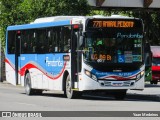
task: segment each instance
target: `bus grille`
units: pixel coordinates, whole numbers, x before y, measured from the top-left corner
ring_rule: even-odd
[[[121,80],[122,84],[123,85],[118,86],[118,84],[117,82],[117,87],[126,87],[133,86],[134,84],[134,82],[128,81],[124,81],[122,82]],[[102,81],[104,82],[100,82],[101,87],[102,86],[111,87],[112,86],[113,87],[114,86],[112,82],[113,81]]]

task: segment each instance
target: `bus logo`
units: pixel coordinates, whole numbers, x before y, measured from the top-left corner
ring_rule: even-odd
[[[54,59],[50,61],[48,57],[46,57],[46,64],[49,68],[51,66],[55,66],[62,67],[63,65],[63,61],[60,60],[60,56],[58,59]]]

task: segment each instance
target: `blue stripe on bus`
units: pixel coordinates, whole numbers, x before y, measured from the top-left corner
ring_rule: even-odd
[[[52,22],[38,23],[29,24],[19,25],[11,26],[7,27],[7,30],[21,30],[28,29],[41,28],[46,27],[57,26],[70,25],[71,24],[70,20],[65,20],[67,21],[60,21]]]

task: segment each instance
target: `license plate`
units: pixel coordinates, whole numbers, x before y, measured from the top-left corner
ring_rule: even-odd
[[[112,86],[119,87],[119,86],[123,86],[123,82],[115,82],[117,83],[112,83]]]

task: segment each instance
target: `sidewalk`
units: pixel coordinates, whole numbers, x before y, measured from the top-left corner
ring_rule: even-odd
[[[156,84],[158,85],[153,85],[148,83],[147,82],[143,91],[132,90],[128,90],[127,94],[127,98],[134,99],[149,100],[156,101],[160,101],[160,83]]]

